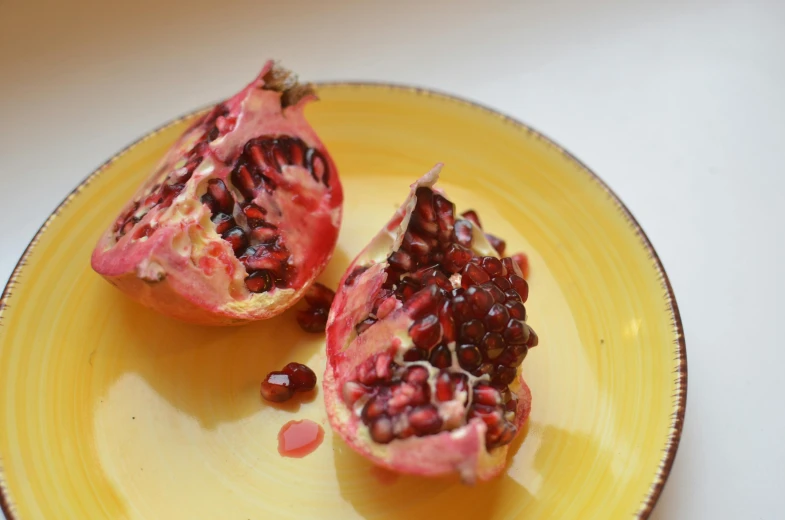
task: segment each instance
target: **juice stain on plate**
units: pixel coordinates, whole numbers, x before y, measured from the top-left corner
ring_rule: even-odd
[[[278,450],[281,455],[285,457],[300,458],[312,453],[322,442],[324,437],[324,430],[320,425],[310,420],[290,421],[283,425],[278,435]]]

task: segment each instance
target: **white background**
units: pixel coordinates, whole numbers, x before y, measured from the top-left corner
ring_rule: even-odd
[[[607,181],[641,222],[664,262],[681,308],[688,346],[689,380],[686,426],[675,466],[654,514],[655,519],[783,518],[782,494],[785,487],[785,349],[779,325],[785,317],[785,232],[785,2],[564,0],[546,2],[454,1],[256,1],[243,4],[219,0],[95,2],[60,1],[49,6],[37,1],[0,0],[0,279],[6,280],[31,237],[64,196],[83,178],[112,154],[164,121],[230,94],[250,79],[266,57],[277,57],[307,80],[382,80],[432,87],[476,100],[523,120],[563,144]]]

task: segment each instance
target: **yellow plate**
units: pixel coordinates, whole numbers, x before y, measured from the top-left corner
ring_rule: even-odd
[[[58,208],[31,243],[3,295],[0,335],[0,440],[2,508],[9,519],[124,518],[172,519],[349,518],[623,518],[649,516],[675,456],[683,419],[686,394],[686,353],[675,298],[656,254],[637,223],[607,187],[584,166],[542,135],[502,115],[454,98],[407,88],[367,85],[327,84],[319,87],[321,101],[308,108],[308,116],[338,163],[346,194],[345,217],[337,252],[321,280],[334,286],[351,259],[391,215],[413,181],[440,160],[446,164],[441,184],[460,208],[476,208],[486,228],[507,239],[509,251],[528,251],[531,261],[530,322],[541,338],[523,366],[533,394],[533,409],[523,442],[515,442],[506,473],[495,481],[467,488],[455,481],[383,476],[330,433],[320,391],[312,400],[280,410],[262,403],[257,389],[265,373],[293,360],[307,363],[321,373],[325,365],[323,337],[300,332],[292,311],[272,320],[239,328],[204,328],[171,321],[133,303],[90,270],[89,255],[97,239],[158,158],[194,116],[175,121],[129,147],[90,176]],[[304,459],[281,458],[277,451],[277,433],[285,421],[311,417],[328,429],[322,446]]]

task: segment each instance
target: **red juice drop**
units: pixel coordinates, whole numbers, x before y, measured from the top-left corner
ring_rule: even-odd
[[[288,421],[280,430],[278,436],[278,450],[281,455],[286,457],[299,458],[303,457],[311,453],[322,443],[324,436],[324,430],[320,425],[310,420],[305,419],[297,421]]]

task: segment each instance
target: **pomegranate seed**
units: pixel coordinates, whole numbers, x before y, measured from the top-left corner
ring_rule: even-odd
[[[471,319],[472,313],[471,307],[468,301],[464,296],[459,294],[459,295],[454,296],[451,305],[453,312],[454,317],[457,322],[463,322],[467,320]]]
[[[211,220],[215,225],[215,229],[217,234],[222,235],[230,229],[236,226],[236,223],[232,216],[224,213],[218,213],[214,214]]]
[[[427,403],[430,401],[430,386],[426,383],[417,385],[413,385],[412,395],[411,396],[409,402],[410,405],[414,406]]]
[[[505,406],[505,411],[508,412],[517,413],[518,399],[516,396],[512,396],[506,401]]]
[[[517,253],[512,255],[511,260],[520,268],[520,273],[516,273],[523,277],[524,279],[528,278],[530,269],[528,256],[524,253]]]
[[[471,259],[473,254],[468,248],[456,243],[452,243],[445,252],[443,263],[444,267],[447,272],[452,274],[461,272]]]
[[[261,385],[261,395],[265,400],[273,402],[283,402],[288,400],[293,396],[294,390],[291,384],[289,375],[283,372],[277,371],[269,373]]]
[[[419,187],[416,191],[416,205],[415,210],[417,214],[422,220],[430,222],[436,221],[436,214],[433,205],[433,192],[430,188],[424,187]]]
[[[471,286],[480,285],[491,280],[486,272],[479,266],[470,262],[465,267],[462,273],[461,286],[466,289],[470,288]]]
[[[421,436],[438,433],[441,429],[443,422],[435,406],[430,404],[417,407],[408,414],[409,425],[413,428],[416,435]]]
[[[258,226],[250,230],[250,236],[255,240],[261,244],[273,244],[280,236],[278,229],[275,225],[264,222]]]
[[[454,205],[448,200],[440,194],[434,194],[433,199],[433,204],[436,214],[439,231],[437,236],[440,242],[445,243],[451,240],[455,222],[454,213]]]
[[[503,334],[504,338],[508,344],[525,344],[529,338],[529,330],[525,323],[514,319],[510,319]]]
[[[468,220],[478,227],[478,228],[482,228],[477,213],[473,210],[467,210],[460,215],[465,219]]]
[[[329,309],[335,296],[335,292],[323,285],[317,282],[312,284],[305,293],[305,299],[308,304],[315,307],[320,307]]]
[[[470,248],[473,241],[473,237],[472,224],[465,220],[458,220],[454,226],[454,230],[455,240],[461,245],[465,247]]]
[[[495,359],[501,355],[505,348],[504,338],[497,332],[489,332],[482,337],[481,347],[488,359]]]
[[[411,231],[407,231],[404,236],[402,247],[416,257],[425,257],[430,251],[430,246],[423,237]]]
[[[441,341],[442,335],[441,325],[437,316],[432,314],[424,317],[414,323],[409,330],[409,334],[412,340],[417,347],[429,350],[437,345]]]
[[[502,332],[510,317],[509,312],[505,306],[499,303],[495,303],[488,312],[484,320],[485,326],[488,331],[497,332]]]
[[[259,270],[265,270],[278,275],[283,274],[284,266],[288,258],[288,253],[271,247],[263,246],[251,246],[239,257],[248,270],[254,271]]]
[[[527,341],[527,346],[530,348],[534,347],[538,345],[538,336],[530,327],[526,326],[527,329],[529,333],[529,337]]]
[[[524,305],[518,301],[512,300],[514,301],[508,301],[504,304],[507,309],[509,314],[511,318],[522,321],[526,321],[526,311]]]
[[[231,245],[235,255],[238,255],[248,247],[249,243],[246,235],[242,228],[235,226],[221,235],[223,239]]]
[[[478,383],[473,390],[473,401],[478,404],[494,407],[502,404],[502,400],[498,390],[486,383]]]
[[[258,182],[245,164],[239,164],[237,168],[234,169],[231,175],[232,184],[236,187],[247,200],[251,200],[255,197],[255,193]]]
[[[452,353],[446,345],[440,345],[432,350],[429,357],[429,362],[434,366],[438,368],[449,368],[452,364]]]
[[[421,384],[427,382],[429,375],[429,371],[424,366],[418,365],[414,365],[407,368],[404,374],[402,379],[408,383],[413,384]]]
[[[409,300],[414,294],[422,288],[422,287],[418,282],[414,281],[410,278],[404,278],[398,285],[398,290],[400,294],[402,301],[405,302]]]
[[[472,344],[461,344],[456,349],[456,356],[461,367],[469,371],[476,369],[482,361],[482,356],[478,348]]]
[[[493,301],[497,303],[504,303],[506,299],[506,294],[497,286],[491,282],[487,282],[479,286],[490,293]]]
[[[413,267],[413,262],[411,256],[403,250],[398,250],[393,252],[388,259],[388,262],[395,268],[402,271],[406,272],[410,271]]]
[[[351,406],[358,400],[368,392],[368,388],[361,384],[353,381],[348,381],[350,382],[345,383],[343,387],[342,396],[345,403]]]
[[[503,256],[506,248],[506,242],[503,240],[489,233],[486,233],[485,236],[489,243],[500,256]]]
[[[257,271],[246,277],[245,282],[246,286],[250,292],[257,293],[267,292],[272,288],[273,284],[271,275],[269,271]]]
[[[508,279],[516,291],[520,296],[522,304],[527,302],[528,296],[528,284],[525,279],[517,275],[513,274],[508,277]]]
[[[486,406],[478,404],[473,404],[469,412],[469,418],[477,417],[481,419],[490,427],[495,427],[502,423],[503,419],[501,408],[490,406]]]
[[[439,319],[443,334],[443,340],[447,343],[453,342],[456,338],[455,323],[452,317],[451,305],[449,301],[445,301],[439,311]]]
[[[517,367],[521,365],[525,358],[528,352],[528,345],[510,345],[505,349],[503,358],[502,356],[499,361],[508,366]]]
[[[500,258],[504,268],[504,277],[512,274],[520,274],[520,269],[516,265],[513,259],[508,257]]]
[[[368,400],[368,401],[363,408],[361,415],[363,420],[366,424],[387,412],[387,402],[377,395]]]
[[[389,416],[385,415],[381,415],[374,420],[369,426],[369,433],[374,442],[381,444],[387,444],[392,441],[395,437],[394,435],[393,424]]]
[[[437,377],[435,386],[436,392],[436,397],[437,401],[442,402],[450,401],[453,397],[453,385],[450,374],[445,371],[441,371]]]
[[[234,199],[228,190],[223,180],[215,178],[209,180],[207,184],[207,191],[215,201],[218,211],[224,213],[231,214],[235,203]]]
[[[485,328],[482,322],[476,319],[472,319],[462,324],[460,338],[469,342],[479,343],[485,334]]]
[[[494,371],[494,366],[490,363],[483,363],[478,369],[473,372],[474,376],[480,377],[484,375],[492,375]]]
[[[505,291],[512,288],[512,284],[505,278],[501,276],[500,276],[493,278],[493,282],[500,290]]]
[[[489,292],[481,288],[475,287],[469,287],[466,292],[466,297],[470,304],[474,316],[479,318],[486,315],[494,304],[493,298]]]
[[[302,392],[313,390],[317,382],[317,378],[314,372],[307,366],[303,364],[293,362],[288,364],[283,368],[283,372],[287,374],[295,391]]]
[[[481,265],[486,272],[492,277],[499,276],[503,274],[504,267],[499,259],[492,257],[483,257],[481,261]]]
[[[263,225],[266,213],[266,210],[253,203],[247,203],[241,208],[246,218],[249,227],[254,228],[258,227]]]
[[[428,360],[428,351],[416,347],[412,347],[405,352],[403,357],[404,361],[411,362],[424,360]]]
[[[497,365],[495,368],[495,375],[492,379],[492,382],[497,385],[506,386],[510,384],[514,381],[518,371],[514,368],[503,365]]]
[[[511,288],[505,291],[506,301],[516,301],[521,302],[521,298],[517,291],[516,290]]]
[[[415,319],[428,314],[434,312],[441,302],[439,295],[439,289],[434,286],[429,286],[416,293],[404,303],[404,309],[411,317]]]
[[[308,308],[308,309],[298,311],[296,317],[298,323],[303,330],[310,333],[321,333],[325,331],[328,315],[328,309],[320,308]]]

